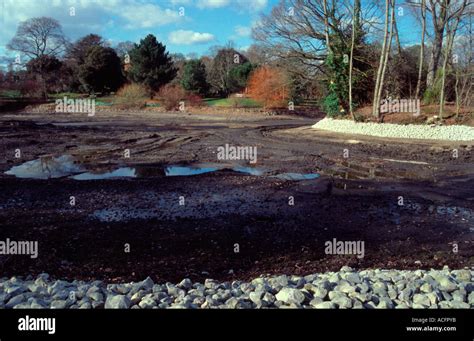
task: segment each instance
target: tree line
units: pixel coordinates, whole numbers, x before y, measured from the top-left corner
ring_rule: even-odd
[[[260,48],[265,50],[267,64],[282,66],[291,76],[296,87],[314,90],[312,97],[321,97],[326,112],[331,115],[353,114],[356,107],[371,104],[374,118],[380,118],[380,104],[383,98],[422,98],[426,104],[437,104],[442,117],[445,101],[455,101],[458,110],[461,105],[472,105],[472,85],[474,53],[472,22],[474,2],[469,0],[364,0],[281,0],[269,14],[263,15],[259,23],[252,32]],[[404,16],[409,16],[420,25],[421,31],[418,45],[403,46],[398,21]],[[299,95],[308,95],[301,91]]]
[[[15,35],[7,46],[11,50],[17,52],[19,57],[16,63],[12,63],[9,72],[2,76],[3,82],[17,83],[25,93],[40,92],[42,96],[57,92],[81,92],[106,94],[116,91],[126,83],[135,83],[143,85],[151,97],[167,84],[177,85],[200,96],[214,96],[225,97],[233,93],[241,91],[245,88],[250,74],[256,68],[243,53],[238,51],[231,45],[214,48],[210,56],[199,58],[187,58],[181,54],[170,54],[165,45],[158,41],[154,35],[149,34],[138,43],[122,42],[113,48],[98,34],[89,34],[70,44],[64,35],[60,23],[52,18],[32,18],[20,24]],[[15,71],[13,65],[23,66]],[[28,60],[23,63],[19,62],[22,58]]]
[[[246,91],[269,106],[282,106],[317,98],[328,115],[352,115],[361,106],[372,105],[372,116],[379,120],[381,102],[388,98],[422,99],[424,103],[438,105],[441,118],[446,101],[454,102],[458,111],[463,106],[471,106],[474,71],[473,15],[474,2],[468,0],[281,0],[268,14],[263,14],[253,30],[254,44],[244,52],[236,50],[231,44],[211,49],[210,54],[200,57],[187,58],[181,54],[170,54],[164,45],[152,35],[146,36],[137,43],[123,42],[112,48],[98,35],[90,34],[70,44],[62,32],[61,25],[53,18],[33,18],[21,23],[8,48],[28,58],[24,69],[2,78],[23,77],[22,87],[40,89],[43,94],[61,91],[104,93],[114,92],[127,82],[143,85],[151,97],[165,86],[177,86],[198,96],[226,97],[233,93]],[[417,44],[406,46],[400,33],[400,19],[409,15],[419,25],[421,33],[419,38],[412,34],[409,39],[419,39]]]

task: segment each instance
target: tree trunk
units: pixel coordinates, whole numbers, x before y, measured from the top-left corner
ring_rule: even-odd
[[[442,80],[440,96],[439,115],[442,120],[444,114],[445,94],[445,87],[446,75],[449,57],[452,51],[454,41],[458,26],[467,4],[466,0],[462,3],[462,7],[457,11],[457,15],[450,18],[454,22],[450,23],[448,20],[446,27],[447,26],[446,46],[445,49],[442,74]]]
[[[381,75],[383,67],[388,36],[389,12],[390,7],[389,6],[389,0],[385,0],[385,20],[384,35],[381,54],[380,57],[375,86],[374,91],[373,109],[372,111],[374,117],[379,118],[380,110],[379,106],[380,104],[379,89],[381,86]]]
[[[330,43],[329,32],[328,13],[327,4],[327,0],[325,0],[323,1],[324,11],[324,17],[325,35],[326,45],[328,52],[328,54],[331,53],[331,48]]]
[[[416,90],[415,98],[419,100],[421,88],[422,75],[424,59],[425,38],[426,28],[426,0],[422,0],[421,6],[422,26],[422,32],[420,49],[419,62],[419,66],[417,83]]]
[[[394,20],[395,8],[395,0],[386,0],[385,27],[384,38],[381,56],[377,74],[377,78],[374,96],[373,110],[373,114],[375,118],[380,118],[380,105],[384,81],[385,75],[386,70],[391,47],[391,43],[393,35]],[[390,32],[389,29],[389,15],[391,9],[390,22]]]
[[[353,111],[352,88],[352,84],[353,62],[353,58],[355,41],[356,33],[359,29],[360,22],[361,0],[355,0],[354,5],[353,11],[352,26],[352,32],[351,49],[350,54],[349,77],[349,99],[350,115],[355,122],[355,116]]]
[[[434,38],[428,70],[427,79],[427,87],[432,87],[435,81],[437,70],[438,70],[443,47],[443,38],[446,24],[447,14],[448,0],[442,0],[440,12],[441,13],[437,14],[436,9],[436,4],[439,3],[439,0],[430,0],[432,17],[434,30]]]
[[[385,59],[383,64],[383,68],[381,76],[381,85],[378,90],[379,90],[379,94],[378,96],[379,100],[379,104],[380,106],[380,101],[382,94],[387,65],[388,65],[388,61],[390,53],[393,34],[394,25],[395,21],[395,4],[396,0],[391,0],[392,11],[391,16],[391,23],[389,36],[388,40],[388,44],[385,55]]]

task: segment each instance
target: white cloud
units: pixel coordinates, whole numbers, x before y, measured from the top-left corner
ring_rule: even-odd
[[[238,9],[243,9],[251,12],[253,11],[257,11],[261,10],[267,6],[269,0],[197,0],[197,7],[202,8],[220,8],[228,6],[234,6]]]
[[[252,29],[252,28],[247,26],[237,25],[236,27],[235,25],[234,31],[237,36],[243,37],[247,37],[251,35]]]
[[[267,6],[268,2],[268,0],[236,0],[237,3],[239,7],[246,10],[250,12],[255,11],[259,11],[263,9]]]
[[[200,8],[219,8],[224,7],[230,4],[230,0],[198,0],[197,5]]]
[[[0,14],[0,25],[1,29],[0,40],[0,46],[6,45],[15,33],[19,23],[33,17],[47,16],[57,19],[61,24],[67,36],[73,39],[92,32],[100,34],[104,32],[108,33],[110,29],[111,16],[115,25],[124,27],[128,29],[135,29],[152,28],[179,22],[183,17],[179,16],[177,9],[170,9],[163,6],[167,2],[157,2],[157,4],[151,0],[40,0],[31,1],[0,0],[0,4],[4,4]],[[75,16],[70,16],[70,7],[74,7]]]
[[[192,0],[171,0],[171,4],[174,5],[188,5],[192,4]]]
[[[115,14],[120,16],[127,21],[126,27],[131,29],[138,28],[148,28],[155,27],[177,22],[181,18],[176,10],[165,9],[153,4],[144,4],[142,5],[125,5],[116,10]]]
[[[171,43],[179,45],[203,44],[215,40],[215,36],[209,33],[202,33],[196,32],[189,30],[178,30],[170,33],[168,38]]]

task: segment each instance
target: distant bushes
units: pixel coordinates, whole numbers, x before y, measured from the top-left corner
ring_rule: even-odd
[[[283,70],[276,68],[264,66],[259,68],[252,72],[249,79],[248,86],[248,92],[251,98],[262,103],[267,108],[273,108],[284,107],[288,105],[289,93],[289,79],[287,75]]]
[[[185,106],[194,107],[200,107],[204,106],[204,102],[201,96],[196,93],[192,92],[188,92],[184,90],[182,86],[178,84],[168,84],[163,86],[158,93],[158,95],[160,102],[166,110],[185,110]]]
[[[204,103],[202,97],[195,93],[191,93],[187,95],[186,100],[189,106],[194,107],[200,107],[204,106]]]
[[[158,93],[158,97],[166,110],[179,110],[180,103],[186,99],[186,92],[180,85],[176,84],[168,84],[163,86]]]
[[[146,87],[142,85],[134,83],[125,85],[117,91],[115,99],[115,104],[123,108],[141,108],[146,106],[146,102],[148,98],[149,93]]]

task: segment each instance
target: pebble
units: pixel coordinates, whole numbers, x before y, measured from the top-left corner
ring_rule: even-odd
[[[474,128],[462,125],[436,126],[410,124],[404,125],[400,124],[380,123],[368,123],[355,122],[351,120],[324,118],[311,127],[318,129],[326,130],[341,133],[345,133],[372,136],[394,138],[424,139],[437,140],[462,141],[470,141],[474,140]]]
[[[138,283],[106,284],[99,281],[92,282],[51,280],[45,273],[35,278],[24,279],[17,277],[0,279],[0,308],[15,309],[141,309],[169,309],[221,308],[238,309],[273,308],[304,308],[327,309],[342,308],[389,309],[423,309],[432,308],[455,309],[474,309],[474,295],[473,270],[466,269],[454,270],[447,268],[440,270],[384,270],[378,269],[358,271],[346,266],[341,271],[315,274],[304,276],[262,276],[249,282],[237,281],[223,283],[208,278],[202,283],[193,283],[191,279],[186,278],[177,284],[170,283],[156,284],[149,277]]]

